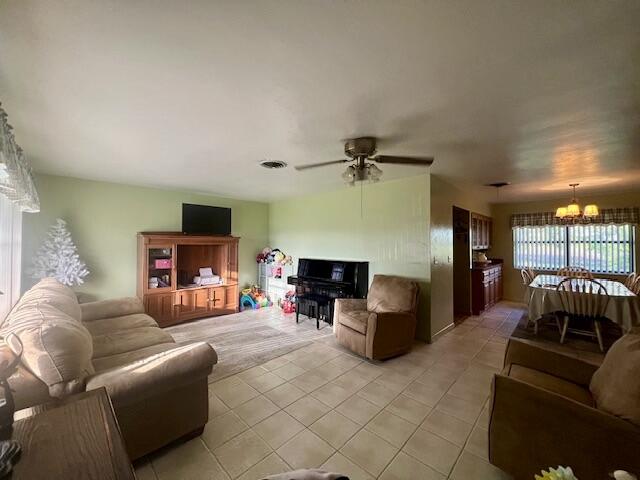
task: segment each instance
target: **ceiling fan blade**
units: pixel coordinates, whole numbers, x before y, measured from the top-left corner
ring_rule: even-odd
[[[386,164],[412,165],[430,166],[434,161],[433,157],[404,157],[396,156],[378,155],[372,158],[375,162]]]
[[[342,160],[336,160],[311,164],[296,166],[294,168],[299,171],[314,168],[319,167],[336,164],[351,162],[353,160],[344,159],[340,159]]]

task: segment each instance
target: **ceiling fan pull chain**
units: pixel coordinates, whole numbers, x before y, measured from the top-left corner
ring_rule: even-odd
[[[363,186],[364,182],[360,182],[361,191],[360,194],[360,205],[361,221],[363,218]]]

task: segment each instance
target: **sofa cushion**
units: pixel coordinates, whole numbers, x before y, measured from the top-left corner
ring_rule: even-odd
[[[85,326],[93,336],[103,335],[113,332],[121,331],[134,328],[147,327],[158,327],[158,324],[149,315],[143,314],[134,314],[122,316],[95,320],[84,323]]]
[[[414,312],[416,308],[418,288],[417,282],[401,277],[382,275],[375,275],[367,297],[367,310],[378,313],[393,312]]]
[[[640,333],[631,333],[623,336],[614,343],[608,351],[602,364],[594,374],[589,387],[595,399],[597,408],[624,419],[640,426]]]
[[[46,278],[40,281],[23,295],[15,306],[14,310],[18,310],[24,308],[28,308],[42,304],[51,305],[69,316],[76,321],[80,321],[81,317],[81,310],[75,293],[68,287],[51,278]]]
[[[125,298],[110,299],[92,302],[84,303],[80,305],[82,313],[82,321],[87,322],[96,320],[129,315],[141,313],[145,312],[144,306],[141,300],[137,297],[123,297]]]
[[[339,318],[339,322],[343,325],[352,329],[366,336],[366,331],[369,317],[370,313],[366,311],[347,311],[340,314]]]
[[[119,367],[151,356],[171,349],[176,348],[177,344],[173,342],[169,343],[162,343],[123,353],[93,359],[93,364],[94,368],[97,373],[113,368]]]
[[[150,346],[165,343],[173,343],[174,341],[170,335],[157,327],[142,327],[114,332],[101,335],[97,335],[93,337],[93,358],[99,358],[129,352]]]
[[[94,372],[91,362],[92,352],[92,344],[91,335],[82,324],[51,305],[44,303],[38,303],[30,306],[24,306],[11,312],[7,322],[0,332],[14,352],[19,351],[19,343],[16,338],[22,343],[23,349],[22,362],[36,377],[46,384],[52,397],[60,397],[83,390],[84,377]]]
[[[593,398],[586,388],[555,376],[530,368],[515,364],[511,364],[506,367],[503,373],[511,377],[529,384],[571,399],[583,404],[590,406],[594,406]]]

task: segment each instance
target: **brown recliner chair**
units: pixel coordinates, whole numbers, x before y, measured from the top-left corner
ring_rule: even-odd
[[[579,480],[603,480],[616,470],[624,470],[640,475],[640,383],[638,373],[640,349],[640,336],[627,335],[613,345],[601,367],[547,349],[539,344],[511,338],[507,347],[504,370],[494,378],[489,432],[489,456],[491,463],[518,479],[530,479],[542,470],[560,465],[570,466]]]
[[[399,355],[410,351],[414,339],[416,327],[416,313],[419,289],[418,284],[411,280],[399,277],[383,275],[375,275],[369,291],[367,299],[339,299],[335,300],[334,321],[334,332],[338,342],[355,353],[371,359],[383,359]]]

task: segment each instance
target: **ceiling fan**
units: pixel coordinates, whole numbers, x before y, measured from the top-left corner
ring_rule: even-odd
[[[342,177],[347,183],[352,185],[357,181],[361,181],[368,180],[374,182],[378,182],[383,172],[375,164],[415,165],[420,166],[430,166],[434,160],[432,157],[412,157],[381,155],[377,155],[376,142],[376,137],[360,137],[345,141],[345,153],[348,158],[299,166],[295,166],[295,169],[300,171],[330,165],[344,163],[351,163],[342,175]]]

